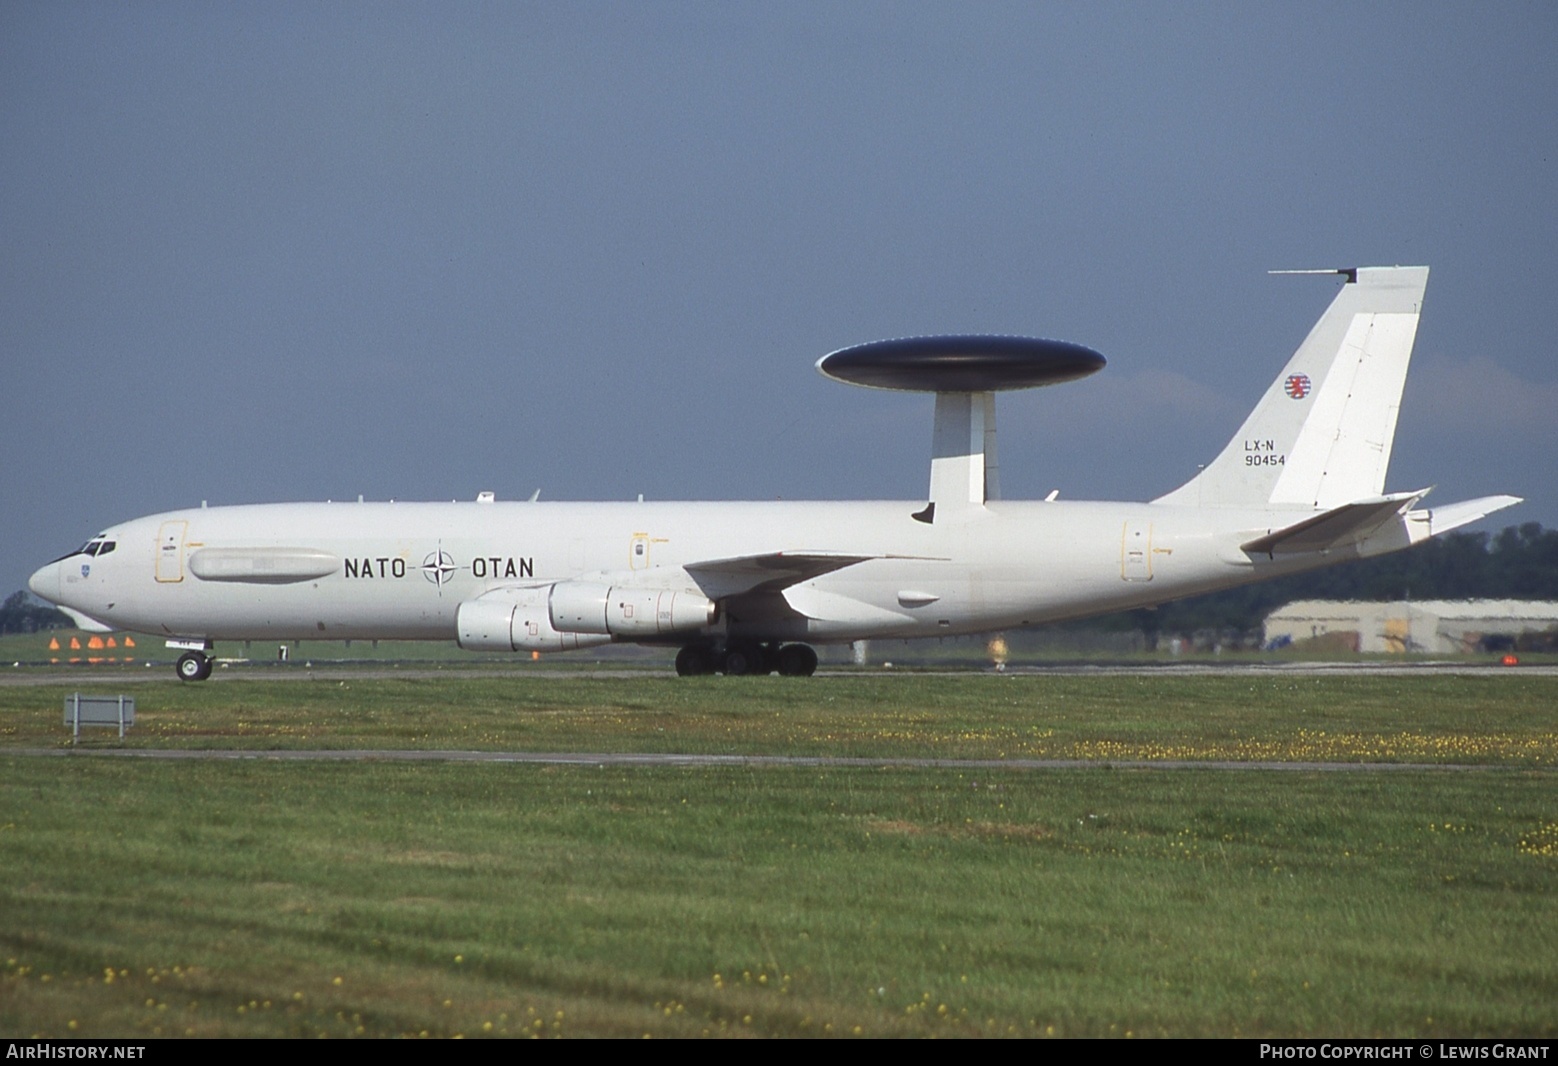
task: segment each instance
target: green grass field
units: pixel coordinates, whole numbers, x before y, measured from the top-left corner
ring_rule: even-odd
[[[635,751],[1087,760],[1090,768],[1055,770],[877,767],[680,767],[370,762],[165,761],[7,755],[5,749],[65,747],[61,699],[79,683],[0,689],[0,1030],[9,1035],[1236,1035],[1553,1035],[1558,1029],[1558,790],[1558,680],[1538,677],[1040,677],[598,678],[519,672],[510,677],[279,682],[242,674],[194,687],[169,681],[133,685],[140,720],[124,747]],[[1133,760],[1245,759],[1476,765],[1473,770],[1309,771],[1108,768]],[[112,733],[94,732],[83,747],[119,748]]]
[[[576,675],[518,669],[500,676],[448,676],[383,680],[369,678],[269,680],[264,671],[241,672],[192,686],[168,678],[124,688],[138,700],[138,725],[123,743],[106,730],[84,734],[86,746],[276,749],[307,748],[669,752],[893,757],[1441,762],[1552,767],[1558,764],[1558,679],[1530,675],[1118,677],[1019,675],[917,676],[878,674],[810,679]],[[62,722],[63,698],[72,691],[113,692],[112,683],[89,685],[75,676],[57,687],[0,687],[0,749],[69,744]]]

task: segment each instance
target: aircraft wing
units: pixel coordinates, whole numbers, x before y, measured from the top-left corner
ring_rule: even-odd
[[[1240,549],[1253,554],[1295,553],[1321,551],[1361,541],[1398,515],[1405,513],[1428,493],[1429,488],[1415,492],[1398,493],[1352,502],[1326,511],[1242,544]]]
[[[684,568],[707,596],[712,599],[757,592],[774,592],[834,571],[874,559],[906,559],[919,557],[822,551],[781,551],[762,554],[734,557],[687,564]]]

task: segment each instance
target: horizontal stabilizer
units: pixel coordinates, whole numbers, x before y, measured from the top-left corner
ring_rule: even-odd
[[[1495,512],[1522,502],[1524,498],[1507,495],[1495,495],[1428,509],[1430,535],[1435,536],[1474,522]]]
[[[776,591],[871,559],[904,559],[916,557],[897,555],[870,555],[823,551],[784,551],[756,555],[735,557],[689,564],[683,568],[710,599],[756,592]]]
[[[1321,513],[1241,545],[1242,550],[1252,554],[1298,553],[1323,551],[1361,541],[1397,516],[1404,513],[1425,496],[1429,489],[1416,492],[1399,493],[1352,502]]]

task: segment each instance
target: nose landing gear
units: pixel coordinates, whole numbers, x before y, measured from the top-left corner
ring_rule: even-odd
[[[213,665],[209,657],[203,651],[187,651],[178,658],[175,665],[175,671],[180,680],[185,682],[202,681],[208,679],[212,673]]]

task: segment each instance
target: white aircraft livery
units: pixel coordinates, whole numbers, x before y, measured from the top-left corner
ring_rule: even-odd
[[[152,633],[179,651],[177,676],[192,681],[209,677],[214,642],[259,639],[455,639],[464,649],[553,652],[622,641],[674,646],[680,674],[812,674],[817,643],[978,633],[1140,607],[1403,548],[1521,501],[1497,495],[1430,509],[1420,505],[1428,490],[1384,493],[1397,415],[1428,276],[1424,266],[1322,271],[1345,279],[1339,293],[1222,452],[1187,483],[1148,503],[1003,500],[999,492],[994,394],[1072,380],[1102,368],[1103,357],[1077,344],[1012,337],[957,336],[874,342],[830,353],[816,364],[826,377],[862,386],[936,392],[929,495],[909,502],[577,503],[495,502],[489,493],[465,503],[309,503],[215,507],[163,513],[114,525],[30,577],[32,592],[65,608],[83,627]]]

